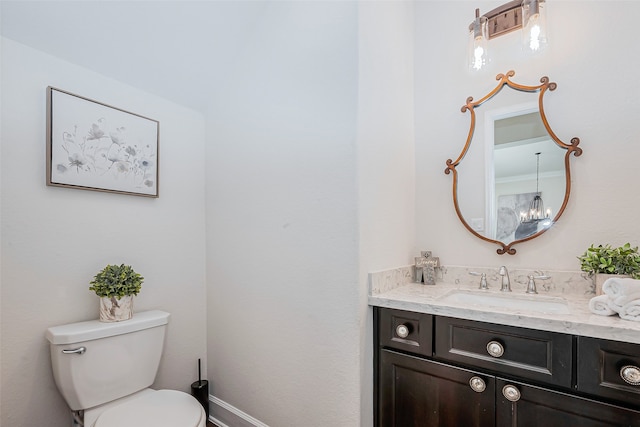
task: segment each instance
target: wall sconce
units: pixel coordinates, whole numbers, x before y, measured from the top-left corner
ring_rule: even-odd
[[[469,26],[469,49],[468,56],[470,69],[475,71],[483,68],[489,61],[487,41],[491,39],[518,29],[522,28],[522,46],[525,51],[533,53],[543,50],[547,43],[546,30],[545,0],[513,0],[481,16],[477,8],[475,12],[476,16],[474,21]]]
[[[545,0],[523,0],[522,7],[523,49],[533,52],[543,50],[547,43],[546,26]]]
[[[475,12],[476,16],[474,22],[469,27],[470,32],[469,45],[469,65],[472,70],[479,70],[485,66],[489,62],[487,45],[488,35],[488,18],[485,16],[479,16],[479,8]]]

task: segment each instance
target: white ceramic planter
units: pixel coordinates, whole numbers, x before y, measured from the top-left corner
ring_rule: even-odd
[[[133,298],[133,295],[124,296],[119,299],[116,297],[100,297],[100,313],[99,320],[102,322],[117,322],[131,319],[133,312]]]

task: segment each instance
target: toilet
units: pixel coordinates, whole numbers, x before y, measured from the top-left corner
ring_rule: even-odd
[[[206,416],[202,405],[190,394],[173,390],[154,390],[149,388],[154,381],[159,365],[163,349],[166,326],[171,314],[158,310],[135,313],[132,319],[120,322],[106,323],[95,320],[52,327],[46,330],[46,337],[49,341],[53,373],[56,385],[72,411],[72,427],[206,427]]]

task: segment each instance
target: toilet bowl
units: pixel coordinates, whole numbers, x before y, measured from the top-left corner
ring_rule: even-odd
[[[160,362],[169,314],[158,310],[136,313],[131,320],[106,324],[97,320],[52,327],[47,330],[46,336],[49,341],[54,378],[57,386],[72,412],[72,425],[87,427],[206,427],[206,413],[201,404],[190,394],[174,390],[154,390],[150,388],[155,378]]]
[[[186,393],[173,390],[158,390],[146,389],[123,402],[111,403],[109,407],[86,411],[84,415],[85,427],[140,427],[144,426],[155,427],[205,427],[206,423],[205,411],[196,399]]]

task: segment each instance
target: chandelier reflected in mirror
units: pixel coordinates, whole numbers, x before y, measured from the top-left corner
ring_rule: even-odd
[[[527,212],[520,212],[520,223],[515,232],[516,239],[523,238],[536,233],[541,229],[549,227],[552,223],[551,215],[552,213],[550,208],[545,209],[544,204],[539,187],[539,181],[540,159],[541,152],[536,152],[536,190],[535,195],[531,201]]]

